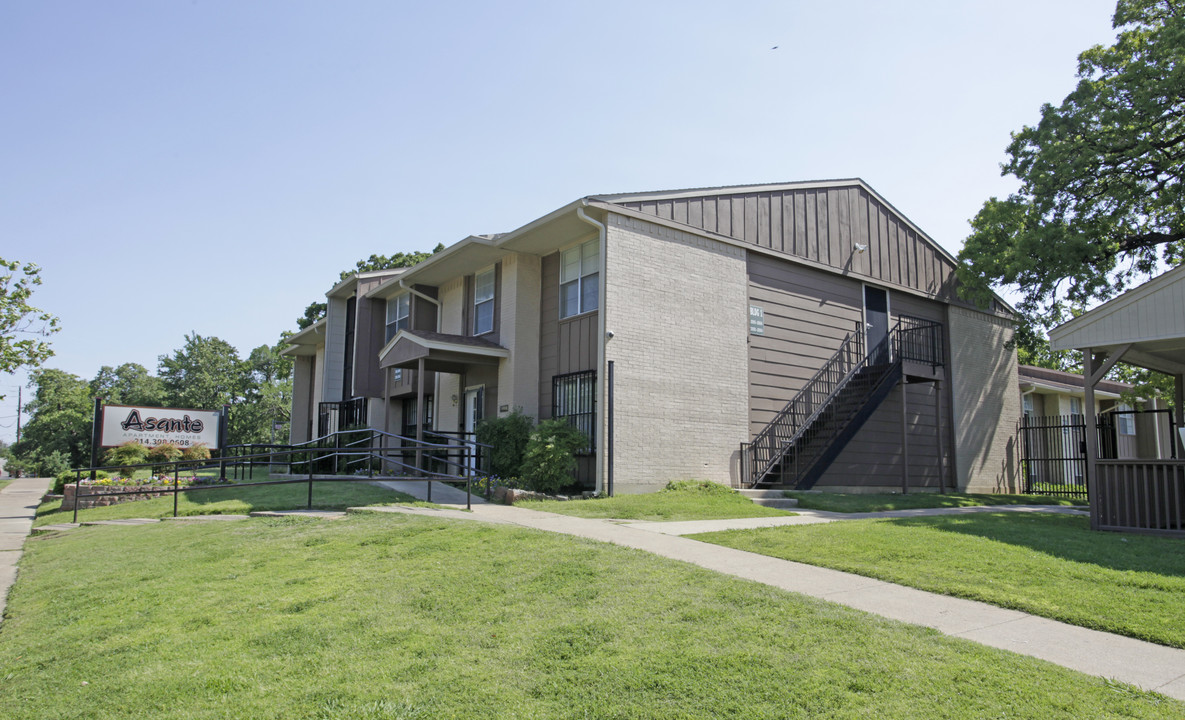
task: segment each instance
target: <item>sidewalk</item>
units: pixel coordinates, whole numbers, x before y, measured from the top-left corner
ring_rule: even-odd
[[[24,541],[31,529],[36,510],[43,496],[50,488],[51,478],[16,478],[0,492],[0,623],[2,620],[9,590],[16,579],[17,567],[23,548]]]
[[[377,511],[402,512],[515,525],[603,541],[690,563],[728,575],[815,597],[895,620],[930,627],[945,634],[1037,658],[1092,675],[1114,679],[1185,701],[1185,651],[1054,621],[974,601],[930,593],[865,577],[690,540],[679,535],[716,530],[840,521],[844,519],[999,512],[1083,512],[1062,507],[1005,506],[894,511],[882,513],[842,514],[803,510],[799,516],[674,523],[623,523],[619,521],[587,519],[485,503],[474,498],[472,513],[459,509],[398,508],[370,508]],[[464,493],[457,491],[459,502],[439,485],[433,485],[434,502],[464,506]],[[424,499],[424,483],[409,483],[399,491]]]

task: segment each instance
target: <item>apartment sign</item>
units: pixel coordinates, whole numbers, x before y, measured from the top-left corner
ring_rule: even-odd
[[[218,449],[220,412],[188,409],[107,405],[102,408],[102,415],[99,446],[110,447],[133,441],[149,446],[171,443],[183,448],[203,444],[211,450]]]

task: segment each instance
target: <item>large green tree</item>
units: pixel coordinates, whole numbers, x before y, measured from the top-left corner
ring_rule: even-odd
[[[242,397],[245,381],[243,368],[236,349],[227,342],[216,337],[204,337],[196,333],[185,335],[185,344],[171,355],[159,356],[158,374],[164,384],[167,406],[211,410],[218,410],[224,405],[234,405]]]
[[[444,244],[438,243],[431,253],[425,252],[396,253],[389,256],[373,254],[367,259],[357,261],[354,269],[344,270],[339,273],[339,282],[356,273],[399,268],[411,267],[425,260],[444,249]],[[299,329],[305,329],[324,317],[327,309],[327,304],[323,302],[314,302],[309,305],[302,316],[296,320]]]
[[[1035,337],[1043,337],[1045,329],[1068,318],[1069,313],[1110,297],[1167,267],[1181,263],[1185,251],[1185,31],[1185,4],[1179,0],[1119,0],[1112,22],[1118,33],[1114,45],[1092,47],[1079,56],[1078,85],[1058,106],[1043,105],[1039,124],[1014,132],[1002,173],[1019,179],[1020,189],[1006,199],[990,198],[972,221],[973,231],[960,254],[959,275],[968,295],[986,301],[991,284],[1013,289],[1021,296],[1018,305]]]
[[[273,426],[278,423],[286,426],[289,419],[292,395],[292,359],[279,353],[285,345],[282,340],[274,346],[263,345],[252,350],[244,364],[245,378],[245,390],[242,404],[232,411],[231,429],[240,443],[269,443],[276,439],[286,443],[288,435],[286,430],[275,431]]]
[[[31,373],[29,386],[35,389],[32,399],[23,408],[30,416],[22,432],[21,440],[12,446],[13,455],[33,465],[57,452],[66,457],[72,467],[89,467],[93,410],[93,403],[88,382],[77,376],[58,369],[37,369]]]
[[[160,378],[152,376],[147,369],[137,363],[125,363],[117,367],[102,366],[90,385],[91,395],[103,398],[106,404],[115,404],[145,406],[164,406],[166,392],[164,382]]]
[[[59,330],[58,318],[29,304],[34,287],[41,284],[40,269],[30,262],[22,266],[19,262],[0,258],[0,338],[0,372],[11,373],[22,367],[36,368],[54,354],[50,346],[44,338]]]

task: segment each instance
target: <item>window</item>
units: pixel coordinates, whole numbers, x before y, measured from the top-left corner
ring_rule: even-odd
[[[1133,436],[1136,434],[1135,421],[1135,416],[1132,412],[1132,407],[1125,403],[1120,403],[1116,410],[1116,426],[1120,435]]]
[[[479,273],[475,276],[474,293],[473,335],[479,335],[493,331],[494,321],[495,270],[492,268],[486,271]]]
[[[1082,398],[1072,397],[1070,399],[1070,409],[1072,415],[1083,415],[1083,402]]]
[[[410,294],[404,293],[387,301],[386,310],[386,329],[385,342],[389,342],[400,330],[409,329],[410,307]]]
[[[1034,415],[1034,402],[1031,394],[1026,394],[1022,396],[1023,416],[1030,417]]]
[[[592,453],[594,440],[595,406],[595,371],[583,371],[553,377],[552,415],[553,419],[565,419],[588,437],[589,445],[580,452],[584,454]]]
[[[561,253],[560,293],[560,317],[564,318],[598,309],[599,255],[599,240],[591,240]]]

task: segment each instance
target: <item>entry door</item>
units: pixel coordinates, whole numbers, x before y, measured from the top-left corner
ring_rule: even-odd
[[[482,419],[484,388],[480,387],[467,388],[464,393],[463,418],[463,439],[470,442],[476,440],[475,433],[478,422]],[[475,452],[465,452],[465,464],[468,474],[474,474],[477,469],[477,458]]]
[[[873,364],[883,364],[890,362],[890,349],[887,343],[881,349],[880,344],[888,337],[889,329],[888,294],[885,290],[865,285],[864,292],[864,316],[866,335],[867,351],[870,355],[877,350],[877,356],[873,358]]]

